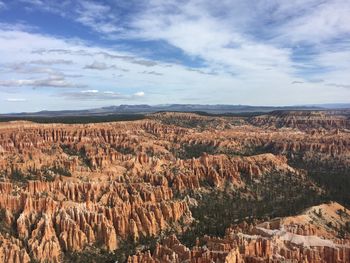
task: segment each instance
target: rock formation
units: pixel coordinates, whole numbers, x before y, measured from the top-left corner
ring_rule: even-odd
[[[324,224],[324,219],[310,220],[316,218],[314,212],[323,209],[325,219],[333,219],[329,222],[344,224],[344,221],[341,219],[338,211],[343,211],[344,207],[336,203],[320,205],[316,207],[312,207],[300,215],[294,217],[280,218],[258,224],[254,226],[243,224],[227,230],[224,238],[203,237],[204,246],[196,246],[190,249],[181,244],[179,240],[174,236],[170,236],[159,243],[151,255],[149,251],[137,254],[129,257],[128,263],[139,263],[143,262],[156,263],[165,262],[163,263],[198,262],[204,263],[215,262],[229,263],[248,262],[304,262],[317,263],[321,262],[328,263],[350,262],[350,240],[335,238],[329,226]],[[324,237],[328,234],[328,238]]]
[[[305,262],[349,262],[349,238],[336,238],[340,229],[345,229],[346,213],[340,221],[339,214],[325,205],[298,216],[265,221],[250,227],[238,226],[228,229],[225,237],[197,237],[207,244],[187,248],[176,238],[189,228],[194,220],[190,209],[201,201],[200,196],[229,188],[247,200],[254,198],[259,199],[257,188],[251,188],[267,182],[273,173],[282,181],[289,179],[309,189],[314,188],[321,193],[322,189],[311,180],[305,167],[294,165],[297,161],[316,167],[330,166],[329,170],[346,174],[350,166],[350,141],[348,112],[314,112],[304,113],[288,112],[253,117],[203,116],[192,113],[156,113],[141,121],[89,124],[40,124],[28,122],[16,122],[0,123],[0,262],[62,262],[69,253],[83,253],[88,248],[94,247],[100,251],[113,252],[121,248],[126,241],[135,244],[147,238],[165,237],[152,252],[141,251],[129,257],[128,262],[265,262],[279,262],[281,258]],[[324,210],[322,219],[317,217],[318,209]],[[336,204],[332,205],[338,210],[345,209]]]

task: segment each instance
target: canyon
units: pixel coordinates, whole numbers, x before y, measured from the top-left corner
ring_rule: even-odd
[[[12,263],[43,262],[189,262],[198,263],[221,262],[350,262],[350,127],[350,110],[333,111],[279,111],[253,116],[234,116],[173,112],[150,113],[143,120],[78,124],[47,123],[43,124],[26,121],[1,122],[0,128],[0,261]]]

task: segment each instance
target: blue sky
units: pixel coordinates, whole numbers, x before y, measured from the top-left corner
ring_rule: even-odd
[[[350,102],[350,0],[297,0],[291,1],[269,0],[223,0],[219,1],[201,0],[184,1],[150,0],[61,1],[47,0],[0,0],[0,113],[11,112],[68,109],[79,109],[122,104],[162,104],[177,103],[275,105],[289,105]]]

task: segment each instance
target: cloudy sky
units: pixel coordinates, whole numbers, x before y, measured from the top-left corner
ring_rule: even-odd
[[[204,0],[107,0],[103,1],[9,0],[0,0],[0,112],[9,112],[90,108],[110,105],[129,104],[165,104],[174,103],[217,104],[285,105],[350,102],[350,0],[222,0],[218,1]]]

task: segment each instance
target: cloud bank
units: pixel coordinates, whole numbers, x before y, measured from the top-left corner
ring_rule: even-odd
[[[324,1],[320,0],[297,0],[292,2],[273,0],[254,1],[224,0],[219,3],[207,0],[177,1],[80,1],[65,1],[61,3],[47,0],[20,0],[7,3],[0,1],[0,11],[22,17],[18,10],[32,17],[32,23],[17,24],[12,21],[4,21],[0,25],[0,73],[0,97],[10,92],[28,96],[33,107],[36,98],[43,98],[44,108],[70,108],[89,107],[87,101],[92,100],[102,106],[112,102],[116,104],[128,102],[133,103],[210,103],[272,105],[286,105],[343,102],[350,97],[350,19],[350,2],[345,0]],[[75,31],[69,27],[62,33],[51,29],[47,32],[41,21],[34,16],[49,15],[53,24],[66,23],[79,29]],[[141,90],[148,96],[137,96]],[[1,111],[12,105],[4,105]],[[94,90],[99,92],[81,92]]]

